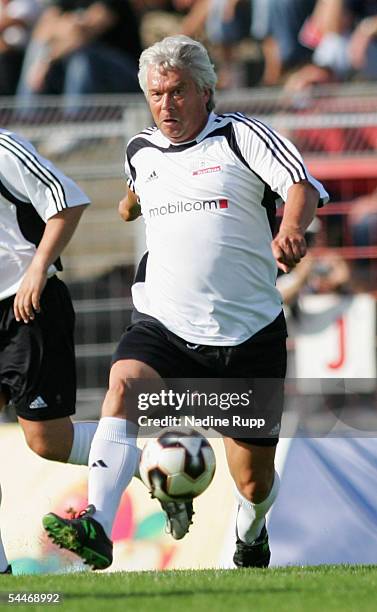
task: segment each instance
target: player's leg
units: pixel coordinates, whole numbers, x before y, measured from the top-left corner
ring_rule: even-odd
[[[112,550],[111,533],[114,519],[122,495],[132,478],[138,465],[140,452],[136,444],[138,429],[136,422],[129,417],[128,404],[129,398],[132,393],[132,381],[136,379],[159,379],[159,374],[149,366],[136,360],[121,360],[114,363],[110,372],[109,388],[104,400],[101,419],[92,443],[89,460],[90,469],[88,487],[88,508],[76,518],[69,520],[63,519],[52,513],[45,516],[43,520],[44,527],[54,542],[76,553],[94,569],[103,569],[112,564]]]
[[[149,380],[154,391],[165,387],[162,378],[178,377],[184,372],[190,372],[188,359],[172,341],[166,330],[162,330],[161,326],[146,325],[142,322],[135,325],[123,335],[113,359],[113,365],[110,373],[109,388],[103,405],[101,421],[93,442],[90,457],[89,492],[88,500],[99,510],[97,515],[109,536],[119,501],[124,489],[128,484],[135,470],[133,466],[138,470],[140,451],[136,445],[138,427],[135,422],[135,393],[134,384],[135,380]],[[192,521],[192,503],[161,503],[163,509],[166,514],[170,532],[175,539],[181,539],[187,532]],[[125,467],[116,487],[112,484],[114,495],[108,493],[109,485],[108,468],[101,468],[101,459],[107,464],[111,462],[115,471],[120,469],[116,462],[115,456]],[[119,444],[114,440],[117,436],[125,441],[127,454],[123,458],[118,448]]]
[[[134,399],[129,397],[133,392],[133,381],[138,380],[160,381],[154,390],[163,388],[164,384],[160,376],[155,369],[143,362],[133,359],[115,361],[110,372],[109,388],[102,407],[102,417],[92,444],[89,461],[90,466],[88,498],[89,503],[96,508],[95,519],[99,521],[105,530],[106,534],[110,537],[115,516],[122,494],[134,475],[138,475],[138,469],[141,452],[136,443],[139,426],[134,421],[135,411],[129,406]],[[163,510],[166,514],[170,532],[175,539],[181,539],[187,532],[191,523],[192,513],[192,507],[191,503],[160,502]],[[103,468],[102,463],[107,465]]]
[[[102,416],[92,444],[89,460],[90,470],[88,488],[88,502],[96,507],[95,517],[102,525],[106,533],[110,537],[112,526],[121,496],[131,480],[139,463],[140,452],[136,444],[138,432],[138,427],[129,405],[132,397],[134,380],[143,380],[160,379],[162,384],[159,374],[150,366],[140,361],[133,359],[115,361],[110,371],[109,386],[102,408]]]
[[[92,444],[89,462],[90,467],[89,480],[88,509],[80,518],[68,521],[50,513],[44,518],[43,523],[51,538],[60,545],[74,551],[96,570],[106,567],[112,563],[112,545],[110,538],[113,522],[121,496],[134,474],[139,461],[140,452],[136,444],[138,429],[135,417],[135,410],[130,410],[129,400],[135,400],[135,379],[153,382],[153,386],[165,386],[160,376],[171,377],[180,358],[176,348],[169,343],[165,334],[159,326],[144,325],[140,323],[135,325],[123,335],[114,357],[110,374],[109,387],[103,406],[102,416]],[[185,504],[181,503],[172,508],[163,508],[168,515],[170,524],[180,524],[180,532],[171,530],[174,537],[182,537],[188,530],[191,520],[192,511],[191,504],[188,512]],[[90,531],[94,535],[91,541],[87,542],[87,535]],[[65,538],[69,526],[70,542]]]
[[[274,467],[274,461],[276,446],[272,445],[267,446],[256,444],[247,444],[239,440],[234,440],[230,438],[224,438],[224,441],[229,469],[235,484],[235,490],[238,507],[236,528],[237,542],[237,548],[234,558],[235,565],[242,567],[268,567],[270,555],[267,532],[265,528],[265,517],[275,500],[279,489],[279,479]]]
[[[4,548],[1,536],[1,532],[0,534],[0,574],[8,574],[12,573],[11,566],[9,565],[7,557]],[[1,484],[0,487],[0,504],[1,506],[2,495]]]
[[[78,464],[87,465],[90,445],[96,429],[96,423],[90,422],[72,423],[70,417],[75,413],[76,395],[76,369],[74,347],[74,313],[70,296],[66,287],[59,279],[52,277],[47,283],[41,299],[41,311],[31,323],[19,326],[23,333],[16,345],[18,378],[16,382],[13,400],[20,425],[23,429],[26,441],[30,448],[39,455],[47,459]]]
[[[45,459],[80,465],[88,465],[89,453],[92,440],[98,425],[97,421],[72,422],[70,416],[47,420],[33,421],[18,416],[18,420],[23,430],[27,444],[34,452]]]
[[[277,318],[248,341],[232,349],[228,372],[232,378],[245,377],[253,390],[253,398],[250,410],[250,416],[263,419],[265,424],[263,429],[254,438],[248,438],[249,433],[241,428],[237,434],[237,439],[225,438],[225,446],[229,468],[235,483],[238,510],[236,531],[237,545],[234,561],[237,566],[246,567],[268,567],[270,556],[267,531],[265,525],[265,517],[275,500],[279,489],[279,478],[274,467],[274,460],[284,401],[284,379],[286,371],[286,330],[284,316],[282,312]]]

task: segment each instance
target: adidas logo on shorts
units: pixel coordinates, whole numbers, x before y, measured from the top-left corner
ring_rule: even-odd
[[[34,400],[33,400],[29,406],[30,409],[38,409],[47,408],[48,406],[41,396],[39,396]]]

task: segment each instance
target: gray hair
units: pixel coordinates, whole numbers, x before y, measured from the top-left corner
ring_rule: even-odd
[[[150,65],[159,66],[164,70],[188,69],[199,91],[210,89],[210,97],[207,103],[207,110],[210,112],[215,106],[214,96],[217,79],[213,64],[211,62],[206,48],[199,42],[184,35],[176,35],[167,37],[144,50],[140,56],[138,77],[140,86],[147,98],[148,93],[147,84],[147,72]]]

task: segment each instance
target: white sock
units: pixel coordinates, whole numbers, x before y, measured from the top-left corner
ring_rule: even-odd
[[[8,566],[8,562],[4,549],[1,537],[1,532],[0,535],[0,573],[5,571],[6,570]],[[1,500],[2,496],[1,489],[1,484],[0,487],[0,506],[1,504]]]
[[[98,421],[92,422],[89,421],[85,422],[73,422],[74,434],[71,451],[67,463],[79,465],[88,465],[89,455],[91,444],[98,425]]]
[[[280,481],[278,473],[275,471],[274,481],[269,494],[266,499],[261,502],[256,504],[248,500],[236,489],[236,495],[239,505],[236,524],[238,538],[245,543],[250,544],[256,540],[261,533],[265,520],[265,516],[277,497],[280,485]]]
[[[97,430],[93,439],[89,456],[89,465],[88,502],[96,507],[95,518],[103,527],[106,533],[110,537],[115,516],[123,493],[135,473],[140,455],[140,451],[136,445],[138,426],[129,420],[112,417],[104,417],[99,422]]]
[[[67,463],[79,465],[88,465],[90,449],[93,438],[98,426],[98,421],[89,421],[85,422],[73,422],[74,434],[73,442],[69,458],[68,458]],[[135,471],[134,476],[140,479],[139,466],[141,454],[142,450],[138,448],[138,459]]]

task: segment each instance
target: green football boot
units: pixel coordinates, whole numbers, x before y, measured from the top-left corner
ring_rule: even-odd
[[[86,509],[81,512],[75,517],[71,519],[65,519],[53,513],[46,514],[42,519],[43,526],[51,540],[60,547],[70,551],[76,554],[88,565],[94,570],[101,570],[107,568],[112,564],[113,556],[113,545],[111,541],[107,536],[101,524],[92,517],[95,512],[95,506],[89,505]]]

